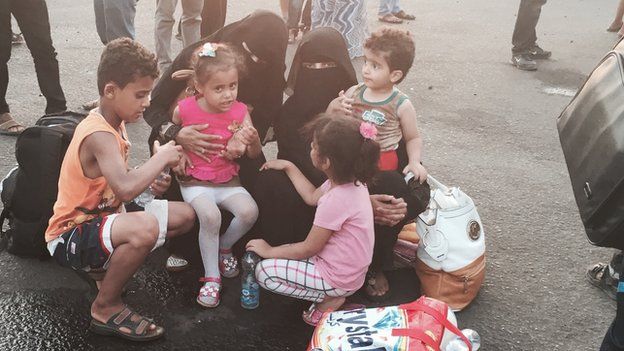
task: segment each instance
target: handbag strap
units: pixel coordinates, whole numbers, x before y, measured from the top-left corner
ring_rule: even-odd
[[[435,319],[438,323],[442,324],[445,328],[449,330],[461,338],[468,347],[470,351],[472,350],[472,344],[461,331],[461,330],[454,325],[444,316],[438,311],[429,306],[422,303],[420,299],[411,303],[400,305],[398,308],[410,311],[419,311],[424,313],[430,316]]]
[[[406,337],[413,338],[418,340],[435,351],[440,351],[440,348],[438,344],[430,335],[426,334],[423,330],[414,328],[396,328],[392,330],[392,336]]]
[[[434,187],[443,191],[444,192],[448,192],[449,188],[445,185],[439,181],[429,174],[427,177],[427,182],[434,186]]]

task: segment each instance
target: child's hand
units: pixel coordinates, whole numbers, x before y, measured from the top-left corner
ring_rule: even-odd
[[[344,89],[339,92],[338,102],[340,111],[347,116],[351,116],[352,114],[353,109],[352,105],[355,99],[347,97],[344,93]]]
[[[166,192],[169,187],[171,183],[171,177],[169,174],[162,172],[150,186],[151,191],[153,195],[157,196],[161,196]]]
[[[246,251],[252,251],[254,252],[263,258],[271,258],[271,252],[272,246],[268,244],[265,240],[261,239],[255,239],[249,241],[246,246]]]
[[[220,156],[225,158],[229,160],[233,160],[241,157],[246,152],[247,146],[243,141],[236,138],[231,138],[228,143],[225,149],[221,152]]]
[[[260,171],[272,169],[275,170],[286,170],[290,167],[295,165],[291,162],[286,160],[276,159],[278,160],[274,160],[268,161],[260,167]]]
[[[422,184],[427,178],[428,173],[427,171],[422,164],[415,162],[411,163],[410,163],[404,168],[403,173],[406,174],[410,172],[414,174],[415,178]]]
[[[186,169],[189,168],[194,168],[194,166],[192,162],[186,153],[182,153],[182,156],[178,164],[178,165],[173,168],[172,169],[173,172],[180,177],[185,177],[186,175]]]
[[[166,160],[168,167],[172,168],[177,166],[182,156],[182,147],[178,145],[177,146],[173,140],[161,146],[158,140],[155,140],[153,146],[154,155],[158,154],[158,155]]]
[[[256,129],[251,125],[244,125],[236,134],[238,139],[246,145],[250,145],[254,143],[259,143],[259,135]]]

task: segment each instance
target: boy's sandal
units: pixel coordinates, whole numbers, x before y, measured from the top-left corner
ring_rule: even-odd
[[[217,307],[220,303],[220,299],[221,281],[220,277],[202,277],[198,280],[203,283],[211,282],[213,283],[217,283],[217,285],[213,284],[207,286],[204,284],[200,289],[197,299],[198,304],[205,307],[212,308]]]
[[[400,11],[396,13],[393,13],[394,16],[400,19],[409,20],[414,20],[415,18],[415,16],[411,14],[408,14],[403,10]]]
[[[392,24],[399,24],[403,23],[403,20],[397,17],[392,14],[387,14],[383,16],[378,17],[379,21]]]
[[[110,336],[117,336],[128,340],[137,341],[148,341],[157,339],[164,335],[164,328],[160,326],[156,326],[152,320],[142,316],[125,307],[123,310],[111,316],[105,324],[92,318],[90,325],[90,330],[96,334]],[[139,317],[136,321],[131,320],[133,316]],[[122,328],[127,328],[130,332],[125,332]],[[154,329],[149,328],[154,325]]]
[[[238,266],[238,261],[236,257],[232,256],[226,258],[222,258],[220,254],[231,254],[233,250],[229,249],[220,249],[219,252],[220,256],[219,261],[219,269],[222,276],[226,278],[232,278],[237,276],[240,272]]]
[[[321,311],[316,308],[316,304],[313,304],[309,307],[310,308],[302,313],[302,318],[304,322],[312,326],[317,326],[318,324],[321,320],[323,316],[324,312]]]
[[[3,135],[16,136],[22,133],[25,129],[23,125],[16,121],[9,115],[8,119],[0,124],[0,134]]]
[[[170,255],[167,259],[166,261],[165,268],[168,272],[179,272],[185,270],[189,268],[189,262],[185,259],[174,255]]]

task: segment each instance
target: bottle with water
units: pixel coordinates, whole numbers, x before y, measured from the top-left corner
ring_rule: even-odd
[[[259,305],[259,300],[260,288],[255,277],[255,268],[257,264],[262,259],[255,253],[247,250],[242,259],[242,270],[243,270],[241,286],[241,306],[246,309],[256,309]]]
[[[139,206],[145,208],[150,202],[154,200],[155,196],[152,191],[150,186],[148,187],[132,201]],[[169,174],[170,170],[169,168],[165,168],[161,174],[155,179],[160,180],[164,179],[164,176]]]
[[[481,343],[481,339],[479,334],[475,330],[469,329],[463,329],[462,334],[468,339],[472,346],[471,350],[475,351],[479,350]],[[459,336],[455,336],[445,347],[445,351],[469,351],[468,347],[465,343]]]

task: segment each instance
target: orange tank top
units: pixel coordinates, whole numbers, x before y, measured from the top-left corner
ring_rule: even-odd
[[[96,218],[122,211],[122,203],[117,199],[103,176],[92,179],[84,175],[79,155],[80,146],[85,138],[96,132],[109,132],[117,138],[117,150],[127,164],[130,143],[128,142],[124,122],[120,126],[119,131],[115,130],[101,115],[92,111],[77,127],[66,153],[61,167],[58,185],[58,196],[53,209],[54,211],[45,234],[45,242],[50,242],[62,234],[78,225]]]

